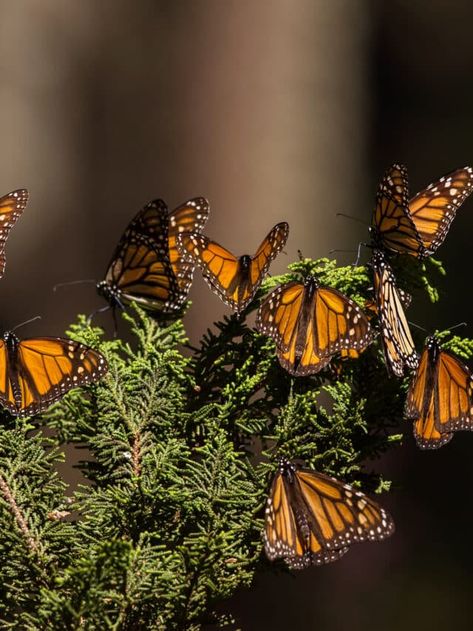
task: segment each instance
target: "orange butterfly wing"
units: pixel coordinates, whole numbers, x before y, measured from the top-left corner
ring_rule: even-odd
[[[251,301],[259,287],[272,261],[285,244],[288,233],[288,226],[285,222],[274,227],[260,245],[254,257],[246,255],[237,258],[230,252],[217,243],[200,234],[192,233],[184,233],[177,236],[177,246],[184,259],[192,261],[199,266],[205,279],[213,291],[228,305],[238,313],[242,312]]]
[[[277,346],[277,353],[280,363],[290,374],[301,376],[317,373],[329,363],[332,356],[343,349],[362,350],[371,342],[371,331],[368,321],[362,311],[353,301],[334,289],[325,287],[319,287],[316,279],[307,279],[306,283],[290,282],[275,289],[262,303],[257,314],[256,327],[260,332],[273,338]]]
[[[101,354],[77,342],[61,338],[33,338],[20,341],[12,333],[7,333],[0,344],[0,403],[14,416],[28,416],[38,414],[60,398],[71,389],[91,383],[102,377],[108,369],[107,362]],[[11,362],[12,353],[15,357],[14,363]]]
[[[418,370],[411,383],[406,400],[406,418],[414,421],[414,433],[418,445],[424,449],[431,449],[438,448],[450,441],[455,430],[473,430],[472,410],[473,400],[473,389],[472,376],[468,368],[454,356],[448,352],[440,350],[436,340],[433,336],[428,341],[422,354]]]
[[[409,202],[409,212],[425,247],[427,255],[433,254],[445,238],[458,209],[463,203],[473,190],[473,169],[468,166],[456,170],[444,176],[413,197]]]
[[[347,552],[351,544],[366,541],[380,541],[391,535],[394,530],[394,523],[386,511],[364,494],[338,480],[309,469],[300,469],[287,461],[283,460],[273,482],[267,502],[264,537],[266,555],[271,560],[282,557],[291,569],[301,569],[313,564],[320,565],[336,560]]]
[[[0,198],[0,279],[4,274],[6,262],[5,253],[5,245],[11,230],[21,216],[28,201],[28,191],[25,189],[18,189]]]
[[[373,214],[372,231],[375,245],[399,253],[405,253],[418,257],[425,256],[425,250],[422,241],[415,224],[408,210],[408,181],[406,167],[395,163],[386,172],[378,188],[375,210]]]

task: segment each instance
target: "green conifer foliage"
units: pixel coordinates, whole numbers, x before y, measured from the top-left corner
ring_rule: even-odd
[[[215,605],[251,583],[256,572],[274,568],[263,556],[261,535],[267,491],[279,457],[283,455],[376,492],[389,490],[389,482],[371,471],[370,461],[387,449],[400,446],[403,432],[411,433],[411,427],[402,420],[406,383],[388,377],[378,340],[356,360],[333,360],[330,369],[308,378],[292,378],[279,366],[273,342],[252,329],[254,302],[243,317],[227,316],[206,332],[197,348],[187,346],[182,320],[162,325],[134,306],[122,315],[131,340],[111,339],[81,316],[67,334],[101,351],[110,363],[108,376],[86,389],[72,391],[40,419],[16,421],[7,416],[0,428],[0,621],[2,628],[33,630],[149,630],[198,629],[208,621],[223,627],[229,620],[214,613]],[[335,261],[305,260],[290,265],[288,275],[267,279],[259,293],[259,299],[275,285],[316,272],[322,283],[341,289],[363,306],[369,297],[370,275],[366,267],[337,267]],[[80,467],[87,481],[72,492],[59,476],[57,465],[63,462],[65,443],[82,449]],[[439,297],[428,279],[428,264],[410,268],[403,278],[406,290],[424,288],[433,301]],[[456,336],[448,341],[452,350],[469,358],[473,353],[473,343]]]

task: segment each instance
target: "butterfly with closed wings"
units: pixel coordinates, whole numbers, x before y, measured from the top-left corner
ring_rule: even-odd
[[[265,514],[264,543],[266,555],[271,560],[282,558],[291,569],[302,569],[312,565],[321,565],[337,560],[347,552],[352,544],[368,541],[380,541],[390,536],[394,531],[394,522],[388,513],[366,495],[347,484],[311,469],[302,468],[285,459],[281,459],[278,471],[273,481],[267,502]]]
[[[222,246],[201,234],[193,233],[182,233],[177,236],[177,245],[182,257],[199,266],[207,283],[216,294],[239,315],[253,299],[267,272],[271,263],[285,245],[289,234],[289,225],[285,222],[281,222],[273,227],[258,248],[254,256],[244,255],[237,257]]]
[[[418,357],[404,310],[404,306],[410,302],[410,296],[398,288],[394,274],[382,250],[374,249],[370,265],[373,271],[375,305],[378,316],[384,353],[387,367],[389,372],[399,377],[403,376],[405,368],[414,369],[418,367]]]
[[[411,382],[406,401],[406,419],[414,421],[414,434],[418,446],[423,449],[436,449],[448,443],[453,436],[453,432],[460,430],[473,430],[473,376],[468,367],[453,354],[440,348],[438,340],[434,335],[427,339],[417,371]]]
[[[100,379],[107,371],[107,362],[100,353],[84,345],[69,339],[50,337],[40,337],[21,340],[12,332],[6,332],[0,342],[0,404],[16,417],[32,416],[43,411],[73,388],[87,385]]]
[[[275,340],[279,362],[291,375],[304,376],[317,373],[329,363],[333,355],[344,350],[362,351],[370,344],[372,337],[370,325],[362,310],[354,301],[333,288],[322,286],[314,276],[308,276],[304,282],[292,281],[276,288],[265,298],[258,311],[256,321],[257,330]]]
[[[135,302],[149,311],[167,314],[177,311],[182,307],[187,297],[193,277],[194,265],[182,258],[176,246],[177,235],[182,232],[191,230],[198,231],[202,230],[208,218],[209,212],[208,202],[203,198],[196,198],[185,202],[170,213],[163,200],[157,199],[146,205],[129,224],[120,241],[109,265],[105,279],[97,284],[98,292],[106,298],[113,307],[123,307],[131,302]]]
[[[407,169],[403,165],[393,164],[386,172],[378,188],[376,203],[371,229],[374,246],[398,253],[405,253],[418,258],[424,258],[434,253],[444,240],[457,211],[473,190],[473,169],[468,166],[456,170],[440,178],[409,200]]]

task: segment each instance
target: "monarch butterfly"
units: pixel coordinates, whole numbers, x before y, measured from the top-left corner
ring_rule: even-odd
[[[408,200],[408,181],[406,168],[402,165],[394,164],[388,169],[379,185],[371,230],[375,247],[382,247],[397,253],[406,253],[419,258],[428,256],[435,252],[444,240],[458,209],[473,190],[473,169],[469,166],[458,169],[442,177]]]
[[[367,541],[380,541],[390,536],[394,531],[394,522],[387,512],[367,496],[349,485],[311,469],[301,468],[283,458],[279,464],[279,469],[273,481],[267,503],[265,514],[264,547],[267,557],[271,560],[282,557],[291,569],[302,569],[311,565],[320,565],[337,560],[344,555],[352,544]]]
[[[237,257],[217,243],[200,234],[195,233],[183,234],[178,235],[177,246],[182,256],[196,264],[201,268],[205,279],[213,291],[229,306],[239,314],[243,311],[253,298],[269,268],[270,264],[285,245],[288,237],[289,227],[287,223],[281,222],[274,226],[260,245],[254,256],[244,255]]]
[[[315,277],[309,275],[303,283],[293,281],[278,287],[270,293],[259,308],[256,320],[256,327],[260,332],[273,338],[276,342],[278,359],[283,367],[291,374],[298,376],[314,374],[327,365],[334,354],[343,350],[363,350],[371,341],[371,330],[367,318],[355,302],[335,289],[321,286]]]
[[[427,339],[425,347],[420,360],[419,367],[411,383],[406,400],[406,417],[414,422],[414,433],[418,446],[423,449],[433,449],[438,448],[450,441],[455,430],[473,430],[473,377],[468,367],[450,352],[440,349],[439,342],[434,335]]]
[[[0,198],[0,279],[4,274],[6,262],[5,253],[5,247],[7,239],[12,228],[17,222],[28,202],[28,191],[25,189],[18,189]]]
[[[185,301],[193,278],[194,265],[182,259],[176,247],[176,237],[181,232],[189,230],[202,231],[209,214],[209,204],[204,198],[196,198],[188,201],[169,213],[165,202],[159,199],[152,201],[143,208],[129,224],[120,241],[109,265],[105,279],[97,284],[97,289],[112,305],[121,307],[133,301],[138,303],[145,309],[167,313],[179,310]]]
[[[6,332],[0,342],[0,404],[15,416],[31,416],[43,411],[72,388],[82,386],[97,380],[107,372],[107,362],[101,354],[82,344],[68,339],[49,337],[30,338],[21,341],[13,332]]]
[[[406,317],[404,311],[404,305],[410,303],[410,296],[397,288],[394,274],[383,253],[379,249],[374,249],[371,262],[374,278],[374,291],[375,301],[380,323],[384,354],[389,372],[399,377],[403,376],[405,367],[415,369],[418,365],[418,357]]]

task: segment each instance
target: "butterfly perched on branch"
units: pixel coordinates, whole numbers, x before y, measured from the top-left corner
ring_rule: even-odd
[[[265,516],[264,543],[266,555],[271,560],[282,558],[291,569],[302,569],[311,565],[320,565],[337,560],[347,552],[352,544],[367,541],[380,541],[390,536],[394,531],[394,522],[387,512],[367,496],[349,485],[311,469],[302,468],[283,458],[279,464],[279,469],[273,481],[267,502]]]
[[[73,388],[87,385],[100,379],[107,371],[107,362],[100,353],[84,345],[69,339],[50,337],[40,337],[21,340],[12,332],[6,332],[0,342],[0,404],[15,416],[31,416],[43,411]]]
[[[28,191],[25,189],[18,189],[0,198],[0,279],[4,274],[6,262],[5,253],[5,245],[11,230],[21,216],[28,201]]]
[[[449,442],[453,436],[453,432],[460,430],[473,430],[473,376],[468,367],[452,353],[441,349],[438,340],[434,335],[427,339],[420,361],[418,369],[411,382],[406,401],[406,418],[414,422],[414,433],[418,447],[425,449],[436,449]]]
[[[157,199],[146,205],[131,221],[120,240],[106,273],[105,279],[97,284],[98,292],[106,298],[113,307],[122,307],[131,302],[135,302],[151,312],[170,313],[180,310],[186,299],[193,279],[194,265],[188,261],[184,261],[176,247],[177,235],[185,231],[201,231],[209,216],[209,203],[203,198],[195,198],[186,202],[170,212],[163,200]]]
[[[368,346],[372,339],[370,324],[362,310],[354,301],[333,288],[322,286],[314,276],[308,276],[304,282],[293,281],[278,287],[267,296],[259,308],[256,321],[256,328],[262,333],[274,339],[276,343],[279,362],[291,375],[302,376],[317,373],[329,363],[333,355],[345,350],[362,351]]]
[[[418,357],[405,313],[404,308],[410,301],[410,296],[398,288],[394,274],[382,250],[374,249],[370,264],[373,270],[374,292],[374,300],[381,330],[381,336],[386,363],[389,372],[399,377],[403,376],[405,368],[414,369],[418,367]]]
[[[398,253],[404,253],[420,258],[432,255],[445,239],[456,212],[473,190],[473,169],[469,166],[458,169],[440,178],[409,200],[407,169],[403,165],[393,164],[385,173],[378,188],[376,203],[371,228],[372,239],[375,247]]]
[[[204,277],[211,288],[222,300],[226,304],[239,314],[247,307],[254,297],[268,271],[270,264],[285,245],[289,234],[289,227],[287,223],[282,222],[275,225],[262,242],[253,256],[248,255],[236,256],[219,244],[198,233],[183,233],[177,236],[177,246],[183,258],[200,267]]]

